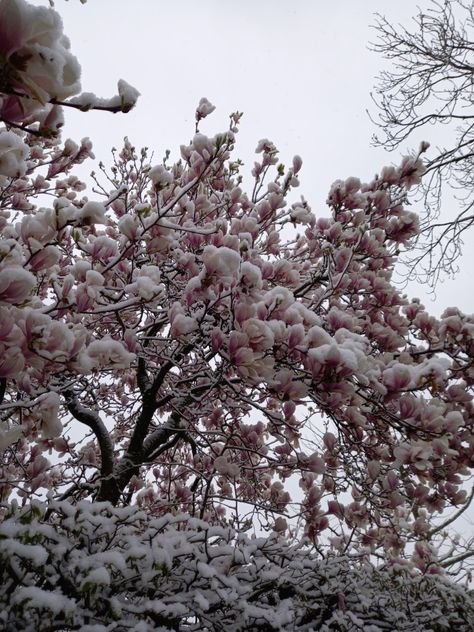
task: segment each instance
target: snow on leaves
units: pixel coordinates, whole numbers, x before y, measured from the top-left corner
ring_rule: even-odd
[[[36,630],[47,621],[63,627],[77,627],[104,631],[116,627],[121,630],[228,630],[234,632],[253,629],[272,630],[353,630],[355,625],[360,629],[381,632],[399,629],[415,632],[469,631],[474,613],[473,596],[459,586],[432,575],[420,576],[404,568],[386,567],[377,569],[346,557],[329,556],[324,560],[306,547],[287,543],[277,529],[267,538],[250,538],[227,527],[218,527],[182,514],[168,514],[158,519],[132,507],[117,509],[106,503],[88,503],[83,501],[75,505],[65,502],[43,505],[36,502],[28,509],[11,508],[0,526],[0,578],[2,585],[0,619],[9,629]],[[416,555],[425,560],[426,545],[418,545]],[[21,576],[17,576],[19,561],[23,564]],[[277,526],[284,530],[283,520],[279,517]]]

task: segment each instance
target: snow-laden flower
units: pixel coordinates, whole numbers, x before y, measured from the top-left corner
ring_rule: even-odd
[[[248,339],[248,344],[253,351],[265,351],[272,348],[274,341],[274,335],[268,324],[263,321],[256,318],[250,318],[242,323],[242,330]]]
[[[273,142],[272,142],[266,138],[264,138],[259,141],[255,150],[255,153],[276,153],[276,148]]]
[[[171,173],[162,165],[158,165],[153,167],[152,167],[148,173],[148,175],[153,184],[155,188],[162,189],[166,187],[170,183],[173,181],[173,177]]]
[[[61,254],[56,246],[49,245],[35,253],[31,258],[29,262],[30,267],[35,271],[43,270],[51,267],[55,265],[61,259]]]
[[[20,89],[43,105],[53,98],[63,100],[80,91],[80,67],[76,59],[69,51],[69,41],[63,34],[63,26],[59,14],[50,8],[34,6],[22,0],[3,0],[0,4],[0,52],[9,71],[9,77],[13,88]]]
[[[82,370],[87,373],[93,369],[108,367],[116,369],[123,369],[128,368],[135,358],[135,354],[128,352],[125,348],[122,343],[107,336],[100,340],[96,340],[89,344],[85,351],[79,356],[79,364]]]
[[[198,121],[206,117],[210,114],[215,110],[215,106],[209,102],[209,101],[206,97],[201,98],[198,106],[196,110],[196,120]]]
[[[28,159],[30,152],[28,147],[19,135],[11,131],[2,131],[0,134],[0,175],[13,178],[17,178],[25,175],[27,168],[26,160]]]
[[[218,456],[214,461],[214,466],[216,470],[219,474],[226,475],[232,478],[237,478],[240,474],[240,467],[236,464],[232,463],[224,456]]]
[[[241,258],[239,253],[227,247],[217,247],[209,245],[204,248],[202,255],[202,260],[205,266],[207,274],[215,277],[223,283],[230,284],[235,281],[239,272]]]
[[[59,436],[62,431],[62,424],[58,417],[60,404],[60,396],[55,392],[49,392],[40,396],[36,401],[35,413],[37,414],[40,420],[40,426],[42,434],[44,438],[54,438]]]
[[[277,286],[269,290],[265,295],[265,303],[270,311],[273,311],[274,315],[278,311],[284,313],[290,307],[294,305],[295,301],[294,295],[288,288],[281,286]]]
[[[84,206],[76,211],[75,218],[82,224],[106,224],[107,220],[105,213],[105,206],[101,203],[93,201],[89,201],[84,204]]]
[[[125,286],[125,291],[139,296],[145,300],[151,300],[161,293],[164,287],[160,284],[161,277],[159,267],[152,265],[149,266],[142,266],[133,283]]]
[[[21,239],[28,244],[29,249],[36,251],[42,249],[44,244],[54,240],[57,233],[57,229],[56,224],[57,218],[51,211],[45,210],[40,210],[34,214],[24,216],[19,226]]]
[[[173,339],[191,333],[197,329],[198,325],[197,321],[193,318],[180,313],[175,316],[172,322],[170,333]]]
[[[407,388],[413,380],[413,368],[406,365],[400,364],[395,364],[395,365],[385,370],[384,371],[382,377],[383,384],[391,391],[399,391]]]
[[[138,231],[139,227],[138,222],[134,216],[126,214],[119,218],[118,224],[118,228],[121,234],[125,235],[128,239],[132,240],[136,239],[138,235]]]
[[[31,291],[36,284],[36,280],[32,273],[19,266],[13,265],[4,268],[0,270],[0,301],[3,301],[14,304],[19,304],[27,299]]]
[[[18,346],[14,346],[4,349],[2,344],[0,346],[0,378],[13,377],[19,374],[23,370],[25,363],[24,357],[22,351]]]
[[[309,208],[299,203],[294,203],[292,207],[290,214],[291,221],[295,224],[308,224],[314,218],[313,214]]]
[[[209,160],[214,150],[213,144],[211,140],[205,135],[201,133],[196,133],[193,138],[191,147],[199,156],[205,160]]]
[[[34,351],[35,362],[39,362],[40,357],[47,361],[66,362],[78,352],[83,343],[85,331],[81,325],[71,327],[64,322],[55,320],[37,309],[29,307],[23,307],[19,312],[17,323],[24,337],[24,350],[28,359],[32,355],[25,350]]]
[[[139,96],[140,96],[140,92],[135,88],[122,79],[118,80],[118,94],[120,101],[121,107],[121,111],[125,113],[131,110],[135,106]]]
[[[260,268],[253,264],[245,260],[241,265],[241,282],[251,289],[255,288],[260,290],[262,286],[262,274]]]

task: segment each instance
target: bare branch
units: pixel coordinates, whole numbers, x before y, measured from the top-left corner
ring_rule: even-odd
[[[474,226],[474,217],[463,215],[474,204],[474,134],[473,113],[474,93],[472,79],[474,72],[474,10],[472,5],[458,0],[432,1],[428,9],[419,11],[412,28],[394,24],[379,14],[374,28],[378,38],[370,47],[390,63],[390,67],[379,74],[376,90],[372,98],[378,109],[377,117],[370,116],[382,131],[382,137],[374,136],[374,144],[392,151],[400,148],[416,134],[425,133],[429,141],[442,124],[452,131],[452,143],[436,147],[434,156],[427,162],[424,178],[415,192],[415,199],[423,199],[424,212],[420,219],[421,230],[404,261],[409,268],[407,276],[427,283],[434,288],[442,275],[452,275],[457,272],[457,261],[462,252],[463,240],[461,235]],[[444,226],[437,223],[443,196],[448,190],[453,194],[458,208],[457,214]]]

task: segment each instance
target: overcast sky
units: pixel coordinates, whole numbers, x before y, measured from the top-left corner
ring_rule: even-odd
[[[137,147],[146,146],[154,150],[158,160],[167,148],[177,157],[180,144],[188,141],[194,132],[194,110],[200,98],[205,95],[218,108],[202,125],[202,131],[211,135],[227,127],[229,113],[238,110],[244,112],[235,155],[251,166],[257,140],[266,136],[280,148],[282,161],[287,164],[295,153],[301,155],[304,162],[299,193],[304,194],[318,216],[328,215],[325,201],[330,184],[336,179],[355,175],[367,181],[386,164],[398,161],[399,156],[371,147],[371,136],[376,130],[366,112],[367,108],[374,110],[369,96],[384,62],[366,46],[376,36],[372,26],[377,10],[394,22],[409,23],[417,8],[413,0],[256,0],[89,0],[85,6],[77,0],[56,0],[56,8],[63,17],[66,33],[81,64],[83,89],[104,97],[115,95],[117,79],[123,78],[136,87],[142,95],[135,110],[126,115],[120,114],[66,112],[67,122],[65,135],[77,139],[90,135],[97,159],[108,161],[110,148],[119,145],[126,134]],[[459,276],[440,285],[436,303],[426,296],[424,287],[416,284],[409,287],[409,294],[421,297],[433,313],[439,314],[446,306],[455,304],[468,312],[474,312],[474,302],[468,262],[465,257]],[[435,130],[430,128],[428,141],[436,142]],[[416,148],[421,138],[414,138],[410,148]],[[429,0],[421,0],[421,7],[427,6]],[[46,0],[36,0],[34,4],[46,4]]]

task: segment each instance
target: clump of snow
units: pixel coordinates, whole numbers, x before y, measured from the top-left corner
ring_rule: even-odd
[[[25,175],[27,168],[27,160],[31,151],[18,134],[11,131],[0,131],[0,176],[4,176],[12,178],[18,178]]]
[[[69,102],[80,107],[85,110],[94,109],[103,109],[117,112],[118,111],[125,113],[129,112],[135,105],[140,95],[139,91],[124,80],[120,79],[117,86],[117,95],[110,98],[105,98],[97,97],[94,93],[86,92],[72,98]]]

